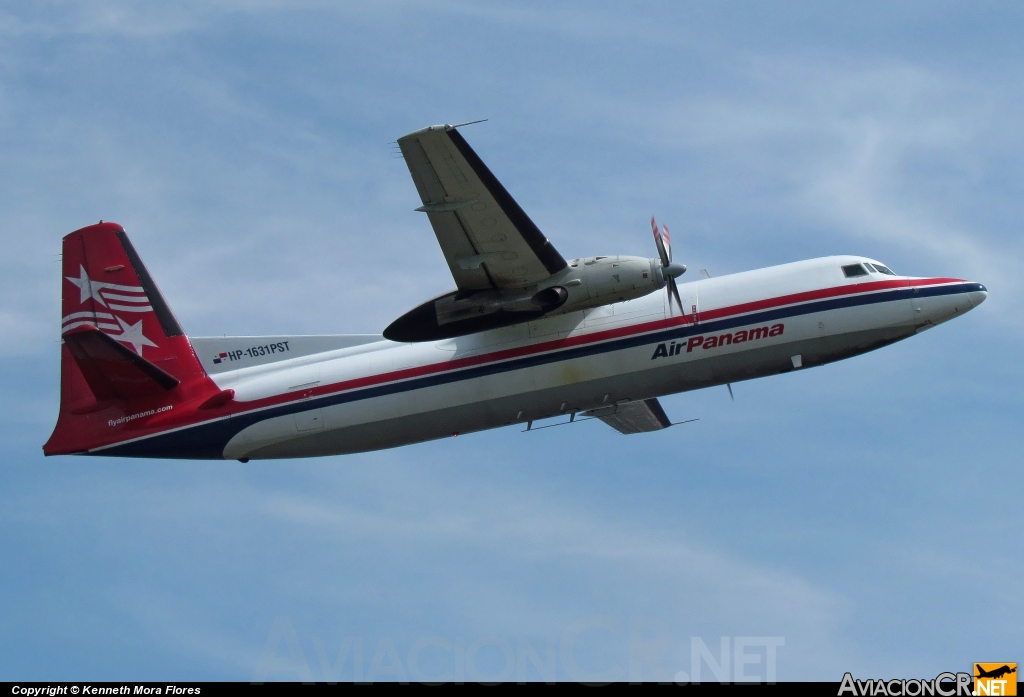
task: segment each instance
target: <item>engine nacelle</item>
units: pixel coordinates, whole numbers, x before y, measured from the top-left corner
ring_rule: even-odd
[[[667,283],[659,260],[628,256],[599,256],[574,260],[562,271],[539,284],[521,289],[507,290],[455,291],[426,302],[402,316],[386,328],[383,336],[391,341],[414,342],[450,338],[525,322],[548,316],[564,314],[641,297],[664,287]]]
[[[563,313],[605,305],[641,297],[664,287],[665,282],[659,261],[642,257],[622,256],[598,256],[573,261],[567,269],[567,277],[557,281],[570,289],[570,298],[561,309]],[[573,288],[580,288],[580,293],[572,293]]]

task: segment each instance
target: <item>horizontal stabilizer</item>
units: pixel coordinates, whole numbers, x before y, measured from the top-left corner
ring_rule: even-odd
[[[133,399],[163,393],[179,385],[179,380],[118,342],[94,326],[85,324],[64,334],[63,339],[94,395],[98,401],[117,399]]]
[[[626,434],[633,434],[661,430],[672,425],[664,410],[656,398],[605,407],[585,412],[586,416],[597,418],[621,433]]]

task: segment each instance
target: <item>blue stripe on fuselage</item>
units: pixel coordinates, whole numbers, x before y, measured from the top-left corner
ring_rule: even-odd
[[[299,401],[240,414],[224,419],[200,424],[93,451],[88,454],[133,457],[196,459],[222,459],[224,448],[233,436],[249,426],[269,418],[366,399],[472,379],[651,344],[677,340],[697,334],[709,334],[751,324],[760,324],[802,315],[878,303],[908,300],[914,295],[912,288],[898,288],[893,290],[832,298],[683,326],[568,348],[466,368],[458,368],[436,374]],[[916,297],[941,296],[983,290],[978,282],[917,288]]]

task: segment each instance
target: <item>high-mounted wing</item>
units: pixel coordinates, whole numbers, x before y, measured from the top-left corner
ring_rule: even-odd
[[[672,423],[656,398],[600,408],[586,412],[587,416],[598,418],[611,427],[623,434],[632,434],[659,430],[670,427]]]
[[[566,262],[453,126],[431,126],[403,137],[397,140],[423,204],[418,210],[426,212],[460,291],[523,288],[543,280],[567,267]]]

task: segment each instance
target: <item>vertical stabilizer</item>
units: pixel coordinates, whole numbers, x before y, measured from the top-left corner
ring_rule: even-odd
[[[63,240],[61,346],[61,404],[57,426],[43,450],[46,455],[77,453],[147,434],[181,418],[193,403],[218,392],[203,369],[188,340],[120,224],[102,222],[68,234]]]

